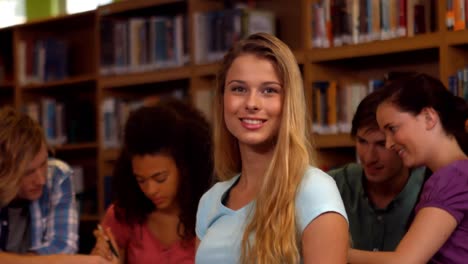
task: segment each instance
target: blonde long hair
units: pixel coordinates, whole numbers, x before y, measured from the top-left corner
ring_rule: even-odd
[[[298,263],[300,259],[300,236],[297,229],[295,202],[296,193],[305,171],[310,164],[314,164],[314,153],[309,139],[310,135],[310,124],[305,99],[301,74],[294,56],[288,46],[272,35],[259,32],[236,44],[225,56],[218,75],[215,94],[214,117],[215,170],[220,180],[227,180],[240,173],[242,165],[237,139],[229,132],[225,124],[224,115],[223,97],[227,72],[236,58],[246,54],[252,54],[262,59],[266,59],[272,62],[283,85],[284,93],[281,123],[273,153],[273,157],[264,176],[260,191],[257,197],[252,219],[248,224],[243,235],[242,244],[241,263]],[[254,235],[254,242],[250,244],[249,235]]]
[[[44,136],[41,127],[33,120],[25,114],[19,113],[10,107],[6,107],[0,110],[0,208],[12,201],[17,194],[22,177],[27,169],[28,165],[39,152],[44,142]]]

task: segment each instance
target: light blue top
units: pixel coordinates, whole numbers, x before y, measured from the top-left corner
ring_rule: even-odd
[[[196,231],[197,236],[201,241],[196,254],[196,263],[205,264],[225,264],[238,263],[240,255],[240,246],[245,227],[249,216],[252,212],[254,207],[254,201],[237,210],[233,210],[223,205],[222,201],[227,192],[239,178],[239,175],[229,180],[218,183],[202,196],[199,205],[197,214]],[[319,169],[311,167],[309,167],[306,172],[300,185],[296,199],[297,226],[301,234],[310,222],[320,215],[326,212],[336,212],[342,215],[347,219],[346,212],[335,182],[331,177]]]

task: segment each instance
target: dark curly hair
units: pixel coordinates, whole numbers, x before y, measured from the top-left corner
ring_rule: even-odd
[[[114,167],[113,180],[113,194],[116,219],[129,225],[138,224],[144,224],[149,214],[157,209],[141,190],[133,174],[131,161],[133,156],[160,154],[170,155],[174,160],[179,171],[180,181],[176,198],[181,209],[179,227],[179,236],[185,240],[195,237],[195,225],[196,213],[199,200],[203,194],[211,186],[213,176],[212,140],[210,126],[201,113],[191,106],[175,99],[166,99],[155,106],[141,108],[130,114],[124,130],[124,142],[122,151]]]

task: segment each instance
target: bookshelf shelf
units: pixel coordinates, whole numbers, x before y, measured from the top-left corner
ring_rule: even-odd
[[[135,0],[131,1],[123,1],[110,4],[99,7],[99,15],[106,16],[104,15],[109,15],[141,9],[162,5],[178,3],[182,3],[186,1],[180,0]]]
[[[83,12],[67,15],[60,15],[52,17],[44,18],[37,19],[29,21],[25,23],[17,25],[16,27],[20,29],[38,25],[39,26],[43,27],[50,26],[57,26],[57,24],[64,23],[68,24],[69,23],[74,21],[78,22],[82,22],[83,17],[84,18],[91,18],[95,16],[96,12],[94,11],[85,11],[87,12]]]
[[[343,147],[354,147],[355,145],[354,141],[353,140],[350,135],[350,134],[345,133],[341,133],[339,134],[330,134],[324,135],[314,134],[313,137],[314,138],[315,146],[320,149],[332,148]]]
[[[209,76],[215,76],[217,73],[219,65],[219,63],[215,62],[214,63],[193,65],[193,75],[198,77]],[[304,51],[300,50],[295,50],[293,52],[295,56],[298,63],[303,65],[306,61],[306,54]]]
[[[308,60],[315,63],[337,60],[342,60],[357,57],[362,57],[395,53],[420,50],[429,49],[437,49],[439,48],[444,35],[441,33],[430,33],[409,37],[392,39],[359,44],[328,48],[314,48],[309,51],[307,55]]]
[[[14,86],[14,82],[10,81],[0,81],[0,89],[13,89],[15,85]]]
[[[460,31],[449,31],[445,33],[445,40],[448,45],[466,45],[468,42],[468,31],[466,30],[462,30]]]
[[[95,81],[96,81],[96,79],[94,75],[89,74],[67,78],[63,80],[46,82],[37,84],[32,84],[21,86],[21,89],[28,90],[53,88],[67,86],[74,86]]]
[[[302,50],[297,50],[293,51],[293,52],[298,63],[299,64],[304,64],[306,61],[306,53]]]
[[[207,76],[215,76],[217,73],[219,65],[218,63],[209,63],[211,64],[207,64],[197,65],[193,66],[193,75],[200,77]]]
[[[184,79],[188,79],[191,77],[192,69],[190,66],[185,66],[181,67],[163,69],[139,73],[133,73],[118,75],[103,76],[99,78],[99,86],[102,88],[113,88],[126,86],[152,83],[168,81]]]
[[[58,152],[67,151],[73,151],[86,150],[90,150],[97,149],[98,145],[96,142],[90,142],[86,143],[79,143],[67,144],[56,146],[53,147],[54,150]]]

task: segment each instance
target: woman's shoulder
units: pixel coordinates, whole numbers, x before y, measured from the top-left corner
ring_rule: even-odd
[[[334,196],[339,195],[336,183],[331,176],[326,173],[320,169],[315,167],[309,166],[305,171],[301,182],[298,189],[297,199],[308,199],[322,197]]]
[[[335,182],[331,176],[320,169],[316,167],[310,166],[306,169],[306,170],[303,176],[303,178],[301,183],[301,187],[306,188],[312,188],[310,187],[316,188],[320,187],[322,185],[329,185],[336,186]]]
[[[459,160],[455,161],[444,167],[438,170],[434,173],[434,175],[450,173],[456,173],[461,176],[464,177],[468,177],[468,159],[462,159],[464,160]]]
[[[448,165],[441,168],[437,170],[430,176],[425,185],[426,188],[433,189],[437,187],[439,189],[450,189],[457,186],[463,185],[468,183],[468,160],[460,160],[453,162]]]
[[[315,167],[309,166],[305,172],[297,193],[296,200],[296,209],[298,216],[299,225],[302,231],[312,220],[326,212],[335,212],[341,214],[347,219],[346,212],[339,192],[336,183],[331,176],[320,169]]]

